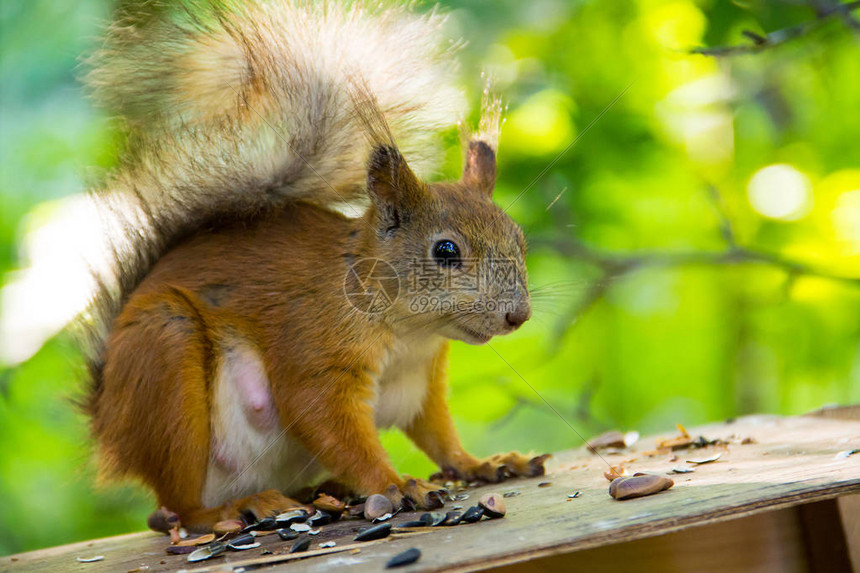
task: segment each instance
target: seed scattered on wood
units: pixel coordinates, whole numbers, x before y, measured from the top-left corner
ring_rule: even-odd
[[[315,536],[320,534],[321,533],[321,529],[312,529],[307,532],[307,533],[312,536]]]
[[[446,514],[439,512],[428,512],[430,513],[425,513],[420,516],[420,520],[424,522],[427,525],[433,527],[441,525],[447,518]]]
[[[293,523],[290,525],[290,529],[297,532],[306,532],[311,531],[312,527],[306,523]]]
[[[484,513],[484,509],[479,505],[475,505],[466,510],[463,514],[460,519],[461,522],[470,523],[474,523],[478,521],[483,517]]]
[[[303,509],[297,509],[282,513],[275,517],[275,529],[288,527],[292,524],[305,522],[309,517],[309,513]]]
[[[538,487],[543,488],[552,486],[552,482],[542,482],[538,484]]]
[[[502,518],[506,513],[506,507],[502,497],[496,493],[488,493],[481,497],[479,504],[484,510],[484,514],[491,518]]]
[[[255,530],[272,530],[277,529],[276,523],[276,519],[273,517],[266,517],[255,524]]]
[[[385,514],[372,520],[373,523],[378,523],[386,521],[392,518],[394,514],[392,513],[387,513]]]
[[[328,541],[330,542],[325,542],[320,544],[319,547],[322,548],[331,548],[336,546],[336,542],[332,541]]]
[[[678,449],[685,448],[692,444],[693,440],[685,428],[680,424],[676,424],[681,436],[675,437],[657,441],[656,446],[658,450],[667,449]]]
[[[691,464],[700,465],[714,462],[718,460],[723,456],[721,452],[712,456],[705,458],[686,460],[686,462]]]
[[[693,442],[692,438],[688,436],[677,436],[679,437],[670,438],[659,441],[656,445],[658,450],[669,449],[674,450],[686,448]]]
[[[389,560],[386,565],[387,569],[405,566],[417,562],[421,556],[421,551],[417,548],[413,547],[401,553],[396,555]]]
[[[205,560],[222,555],[226,551],[226,547],[223,543],[213,542],[206,546],[200,548],[189,554],[187,560],[190,562],[196,562]]]
[[[504,493],[503,496],[505,498],[510,498],[518,496],[521,494],[519,491],[514,490]]]
[[[849,450],[845,450],[840,452],[836,454],[835,459],[839,460],[846,459],[851,456],[855,454],[860,453],[860,449],[851,449]]]
[[[102,555],[97,555],[99,556],[87,557],[77,557],[76,560],[81,563],[91,563],[100,561],[104,560],[104,556]]]
[[[391,523],[385,523],[370,527],[360,532],[354,539],[356,541],[368,541],[385,538],[389,536],[392,528]]]
[[[334,520],[333,516],[329,513],[321,510],[319,510],[312,516],[307,520],[307,524],[313,527],[317,527],[329,524]]]
[[[456,494],[453,498],[454,501],[464,501],[470,498],[470,494],[466,493],[458,493],[460,494]]]
[[[256,538],[253,534],[249,533],[247,534],[243,534],[230,540],[227,544],[228,549],[232,549],[231,545],[239,546],[252,544],[256,542]]]
[[[215,540],[215,534],[206,534],[196,538],[192,538],[186,539],[180,541],[175,545],[182,546],[192,546],[203,545],[211,542]]]
[[[194,552],[197,548],[194,546],[189,546],[171,545],[166,548],[166,553],[173,555],[188,554]]]
[[[313,506],[317,509],[323,511],[333,514],[340,514],[344,512],[346,508],[345,503],[335,497],[325,494],[320,494],[318,498],[313,502]]]
[[[261,543],[254,541],[254,542],[242,544],[232,543],[232,542],[227,544],[228,549],[235,551],[243,551],[257,548],[261,546]]]
[[[619,500],[651,495],[670,488],[675,484],[672,480],[663,476],[652,474],[642,474],[630,477],[619,477],[612,481],[609,486],[609,493],[614,499]]]
[[[624,434],[623,439],[624,446],[628,448],[634,444],[638,441],[640,436],[639,432],[635,431],[630,431]]]
[[[676,474],[682,474],[691,473],[695,471],[695,470],[696,469],[687,467],[679,466],[675,466],[667,473]]]
[[[725,440],[715,439],[711,440],[701,435],[692,441],[691,447],[696,448],[702,448],[713,445],[720,444],[724,445],[728,442],[723,441]]]
[[[374,520],[388,513],[393,513],[394,509],[392,502],[386,497],[380,494],[373,494],[366,499],[364,506],[364,517],[368,520]]]
[[[277,532],[280,538],[285,541],[291,541],[296,539],[299,537],[299,533],[290,529],[284,528],[277,530]]]
[[[305,537],[298,540],[293,544],[289,550],[289,554],[303,552],[309,549],[311,544],[311,540],[309,537]]]
[[[620,448],[625,446],[624,435],[619,431],[613,430],[600,435],[592,439],[587,442],[587,449],[593,453],[597,453],[598,450],[608,448]]]
[[[216,523],[213,528],[214,533],[219,536],[223,535],[236,533],[243,529],[243,523],[237,520],[224,520]]]
[[[607,480],[611,481],[619,477],[623,477],[628,475],[627,471],[623,464],[619,464],[615,466],[610,466],[608,470],[604,472],[604,476]]]
[[[442,525],[451,526],[458,525],[461,521],[461,512],[457,511],[451,511],[446,513],[446,518]]]
[[[347,512],[348,516],[353,517],[359,517],[363,516],[365,504],[363,502],[355,505],[352,505],[347,508]]]
[[[567,497],[569,499],[574,499],[579,497],[583,494],[582,493],[581,491],[575,491],[575,492],[568,494]]]

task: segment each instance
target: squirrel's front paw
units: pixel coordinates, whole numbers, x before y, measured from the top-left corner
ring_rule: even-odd
[[[526,477],[532,477],[544,475],[545,471],[544,463],[552,454],[545,454],[538,456],[527,456],[514,451],[506,454],[497,454],[481,460],[473,459],[472,463],[468,463],[458,467],[446,467],[439,473],[435,474],[430,478],[436,481],[451,479],[461,479],[467,481],[480,481],[494,483],[500,482],[508,478],[517,476]]]
[[[449,494],[448,491],[431,482],[404,476],[404,485],[399,488],[395,485],[390,485],[383,494],[392,502],[395,508],[404,507],[408,509],[435,509],[443,506],[446,498]]]

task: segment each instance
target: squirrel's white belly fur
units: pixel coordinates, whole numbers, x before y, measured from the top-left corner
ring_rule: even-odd
[[[203,493],[203,504],[212,507],[229,500],[273,488],[289,493],[320,479],[324,472],[303,446],[291,437],[278,420],[271,394],[270,384],[258,351],[248,344],[222,349],[220,367],[214,380],[210,456]],[[382,371],[375,379],[376,387],[374,406],[377,427],[405,428],[422,409],[433,365],[433,359],[443,342],[441,337],[434,336],[429,339],[423,338],[396,342],[388,352]]]
[[[212,507],[238,497],[242,497],[272,488],[287,492],[300,488],[321,475],[322,471],[304,447],[291,437],[279,422],[273,401],[268,378],[258,351],[248,344],[222,350],[222,363],[214,380],[215,385],[212,404],[210,454],[206,480],[203,491],[203,504]]]

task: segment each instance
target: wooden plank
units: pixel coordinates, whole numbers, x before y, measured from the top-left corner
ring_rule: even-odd
[[[691,430],[690,434],[710,438],[754,438],[754,443],[676,453],[678,461],[667,461],[666,456],[644,457],[641,452],[654,448],[654,438],[642,440],[629,451],[594,457],[582,448],[559,453],[549,467],[550,474],[541,478],[516,480],[470,490],[470,498],[457,504],[473,504],[485,491],[520,492],[519,496],[507,499],[507,518],[454,527],[441,527],[413,538],[385,540],[362,549],[358,554],[343,553],[313,557],[301,561],[271,566],[270,571],[323,571],[347,565],[358,570],[379,571],[390,557],[412,546],[420,548],[424,556],[410,571],[475,570],[665,534],[698,525],[716,523],[773,510],[860,492],[860,455],[836,460],[836,452],[860,446],[860,422],[816,417],[783,418],[757,415],[728,424],[717,424]],[[146,564],[150,571],[198,568],[181,557],[165,555],[166,539],[149,532],[0,558],[0,566],[33,571],[127,571]],[[618,502],[608,497],[604,470],[627,459],[628,470],[665,472],[689,458],[705,457],[722,450],[721,460],[697,467],[694,473],[674,476],[676,487],[657,495]],[[347,544],[363,521],[343,521],[325,527],[313,544],[335,540],[339,546]],[[221,567],[259,555],[261,549],[283,554],[289,545],[270,535],[256,552],[232,553],[207,563]],[[105,554],[104,562],[77,564],[75,557]],[[568,493],[582,491],[581,496],[567,501]],[[395,523],[415,517],[396,516]],[[549,487],[538,487],[539,482],[552,482]]]
[[[716,571],[730,571],[734,573],[776,571],[783,573],[806,573],[810,571],[798,508],[787,508],[755,514],[744,518],[692,527],[663,535],[536,559],[527,564],[529,573],[568,573],[572,571],[624,573],[658,572],[709,573]],[[517,573],[523,569],[522,563],[492,569],[493,573]]]

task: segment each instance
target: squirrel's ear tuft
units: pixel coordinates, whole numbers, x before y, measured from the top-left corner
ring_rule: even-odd
[[[483,141],[477,140],[472,140],[469,145],[466,157],[462,181],[467,186],[491,196],[496,182],[496,160],[495,153],[491,147]]]
[[[372,152],[368,170],[367,189],[371,197],[376,203],[397,207],[408,207],[421,193],[421,184],[409,167],[397,148],[391,145],[379,145]]]

